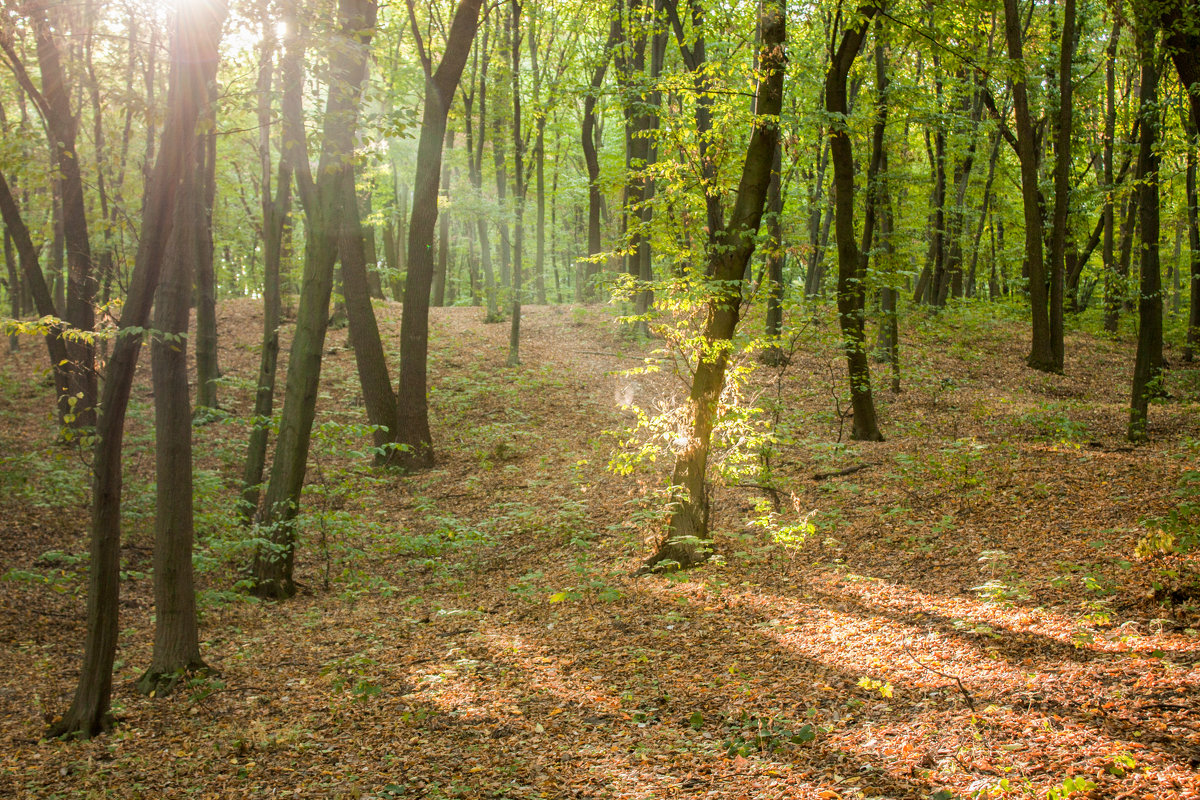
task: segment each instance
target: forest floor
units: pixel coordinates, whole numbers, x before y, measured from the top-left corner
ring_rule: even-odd
[[[829,308],[800,335],[789,367],[756,371],[749,392],[779,417],[769,476],[776,490],[717,484],[712,495],[717,558],[683,575],[633,577],[649,550],[662,461],[619,476],[606,467],[633,419],[623,403],[652,408],[681,391],[671,375],[624,375],[657,346],[630,338],[609,308],[526,307],[521,368],[504,368],[507,325],[483,325],[479,309],[433,310],[431,396],[438,466],[410,476],[370,470],[353,360],[345,330],[330,333],[298,563],[302,594],[286,603],[256,602],[233,589],[248,546],[231,513],[247,434],[261,320],[253,300],[220,306],[223,419],[195,428],[203,655],[215,673],[194,678],[169,698],[143,698],[134,687],[152,648],[153,425],[148,379],[136,386],[129,424],[121,634],[114,691],[115,731],[88,742],[42,741],[45,725],[67,708],[79,668],[86,589],[87,465],[80,455],[56,445],[44,351],[32,340],[0,361],[0,798],[129,798],[1200,798],[1200,566],[1194,557],[1146,555],[1146,536],[1188,533],[1198,507],[1200,372],[1170,353],[1169,400],[1151,407],[1151,442],[1134,448],[1124,441],[1132,343],[1071,332],[1064,377],[1024,369],[1025,323],[973,305],[907,322],[903,334],[903,392],[894,394],[874,368],[884,444],[848,443],[844,373]],[[398,344],[399,307],[379,307],[385,342]]]

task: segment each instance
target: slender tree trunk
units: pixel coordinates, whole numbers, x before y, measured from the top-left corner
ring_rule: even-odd
[[[865,284],[865,263],[855,239],[854,212],[854,157],[845,121],[848,117],[847,86],[848,73],[862,46],[869,20],[880,10],[874,4],[867,4],[858,9],[855,25],[845,31],[826,78],[825,86],[826,108],[835,119],[830,128],[830,145],[834,172],[836,228],[839,267],[838,276],[838,309],[844,347],[847,359],[853,411],[852,439],[862,441],[882,441],[872,396],[869,367],[864,340]],[[870,243],[871,217],[864,224],[864,242]]]
[[[513,367],[519,365],[520,323],[523,295],[523,271],[524,207],[526,191],[524,161],[524,141],[522,131],[520,76],[521,72],[521,0],[512,0],[512,36],[511,45],[512,67],[511,71],[513,112],[512,123],[512,133],[514,145],[514,217],[512,289],[509,347],[506,365]]]
[[[592,74],[588,93],[585,97],[581,131],[581,142],[588,178],[589,191],[588,208],[588,260],[582,263],[577,271],[576,288],[576,302],[590,302],[596,299],[595,281],[600,271],[599,256],[602,251],[601,222],[602,197],[600,183],[600,169],[598,153],[597,116],[596,109],[598,98],[612,53],[622,36],[620,10],[622,0],[613,0],[608,37],[600,60]]]
[[[1023,71],[1013,80],[1013,93],[1018,157],[1020,162],[1025,228],[1025,255],[1028,271],[1032,326],[1031,350],[1027,362],[1031,368],[1048,372],[1061,372],[1062,366],[1056,359],[1053,343],[1043,246],[1043,221],[1038,186],[1038,159],[1034,132],[1027,91],[1028,72],[1025,66],[1019,10],[1016,0],[1004,0],[1005,14],[1005,32],[1010,60]]]
[[[1141,87],[1139,97],[1141,137],[1138,157],[1140,181],[1139,213],[1141,233],[1139,313],[1138,342],[1132,386],[1128,439],[1133,442],[1147,439],[1147,421],[1149,401],[1163,392],[1159,382],[1163,368],[1162,300],[1159,249],[1160,223],[1159,170],[1161,157],[1157,149],[1159,121],[1155,34],[1152,30],[1142,34],[1138,49],[1141,63]]]
[[[812,297],[820,293],[821,273],[819,266],[821,262],[823,237],[822,228],[824,222],[826,232],[828,228],[828,217],[825,213],[828,204],[824,181],[828,160],[828,138],[821,134],[818,148],[820,155],[817,164],[814,186],[809,195],[809,216],[808,223],[810,250],[806,272],[805,291],[806,296]]]
[[[393,462],[407,468],[429,467],[434,463],[434,453],[429,424],[427,391],[428,313],[433,272],[432,247],[437,217],[437,197],[447,114],[471,49],[478,23],[481,0],[460,0],[452,22],[443,56],[435,71],[431,63],[426,60],[426,89],[414,185],[414,198],[407,249],[408,277],[405,288],[404,313],[401,326],[401,363],[399,383],[396,443],[400,449]],[[410,4],[410,19],[414,19]]]
[[[138,683],[139,691],[157,696],[168,695],[187,674],[205,667],[200,655],[192,560],[194,531],[192,481],[192,424],[188,382],[187,337],[193,276],[205,256],[203,239],[210,234],[206,201],[207,153],[204,133],[193,164],[179,184],[173,224],[156,296],[151,354],[155,411],[156,504],[154,557],[155,635],[151,664]]]
[[[199,259],[194,269],[196,293],[196,331],[197,407],[218,408],[217,382],[220,376],[218,356],[218,337],[216,315],[216,291],[212,221],[215,202],[217,145],[216,118],[217,85],[210,86],[211,95],[203,143],[201,166],[204,226],[199,243]]]
[[[271,419],[273,411],[279,344],[279,328],[281,317],[280,269],[286,242],[290,237],[292,166],[285,137],[281,138],[280,157],[275,183],[275,197],[271,198],[271,174],[270,137],[273,31],[272,22],[266,21],[264,27],[257,85],[260,171],[262,188],[263,276],[263,335],[253,413],[253,421],[242,478],[241,513],[243,522],[250,523],[258,509]],[[301,37],[292,35],[280,70],[292,80],[285,90],[295,95],[303,87],[300,79]],[[293,30],[296,22],[294,17],[287,22]]]
[[[474,50],[476,54],[482,53],[478,74],[479,112],[478,139],[475,138],[472,116],[473,93],[464,95],[466,141],[469,180],[477,196],[482,198],[482,168],[485,133],[487,129],[487,79],[490,60],[488,45],[490,26],[484,25],[482,43]],[[480,249],[480,264],[483,274],[486,308],[485,323],[499,322],[502,318],[499,308],[495,273],[493,266],[488,224],[484,215],[476,215],[475,225]]]

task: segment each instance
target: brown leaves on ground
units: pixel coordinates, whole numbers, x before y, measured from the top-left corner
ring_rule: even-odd
[[[773,469],[779,492],[816,526],[803,545],[791,546],[748,524],[764,492],[748,485],[713,490],[719,560],[681,576],[633,579],[648,533],[636,521],[644,491],[668,465],[621,479],[604,469],[629,401],[647,406],[674,385],[670,376],[620,376],[654,347],[630,341],[604,308],[526,308],[521,368],[504,368],[506,326],[482,324],[479,309],[434,310],[431,388],[438,466],[416,475],[375,474],[347,452],[368,446],[346,332],[330,334],[299,569],[305,593],[287,604],[254,603],[233,593],[241,532],[224,524],[219,507],[232,501],[245,440],[260,323],[254,301],[224,303],[220,314],[227,420],[195,428],[203,487],[200,556],[205,660],[219,671],[166,699],[144,699],[133,687],[153,642],[148,485],[153,468],[148,381],[136,389],[128,447],[129,488],[120,649],[115,691],[117,732],[90,742],[38,741],[47,721],[67,707],[82,643],[87,474],[77,455],[55,446],[43,354],[30,342],[0,366],[0,797],[836,798],[1023,797],[1185,798],[1200,795],[1200,642],[1186,559],[1134,557],[1136,542],[1180,501],[1173,491],[1196,460],[1194,374],[1182,368],[1171,375],[1172,401],[1152,408],[1152,444],[1131,450],[1123,441],[1131,344],[1070,336],[1066,377],[1025,370],[1023,326],[981,318],[972,308],[912,324],[903,339],[904,393],[876,389],[886,444],[840,444],[834,397],[845,400],[844,373],[829,323],[808,333],[783,373],[762,369],[755,379],[783,401]],[[398,306],[378,310],[388,348],[398,341]],[[781,521],[798,521],[785,501]]]

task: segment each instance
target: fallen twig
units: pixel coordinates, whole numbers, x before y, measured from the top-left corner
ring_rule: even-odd
[[[951,679],[955,681],[959,690],[963,695],[970,709],[975,712],[976,708],[972,697],[962,682],[957,676],[945,673],[933,668],[919,660],[909,649],[907,643],[903,647],[904,652],[919,666],[934,674],[947,679]]]
[[[812,476],[813,480],[818,481],[834,477],[839,477],[853,474],[875,465],[872,462],[862,464],[835,471],[817,473]]]
[[[578,354],[590,355],[640,361],[641,362],[659,363],[662,359],[642,356],[632,356],[616,353],[598,351],[580,350],[574,352]]]

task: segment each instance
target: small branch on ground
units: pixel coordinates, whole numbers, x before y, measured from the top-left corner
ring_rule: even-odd
[[[812,480],[817,481],[835,477],[840,477],[856,473],[875,465],[872,463],[865,463],[846,468],[841,470],[817,473],[812,476]]]
[[[920,661],[909,649],[906,643],[902,649],[917,665],[930,672],[941,677],[954,680],[972,712],[977,711],[972,697],[960,679],[956,676],[942,672]]]

